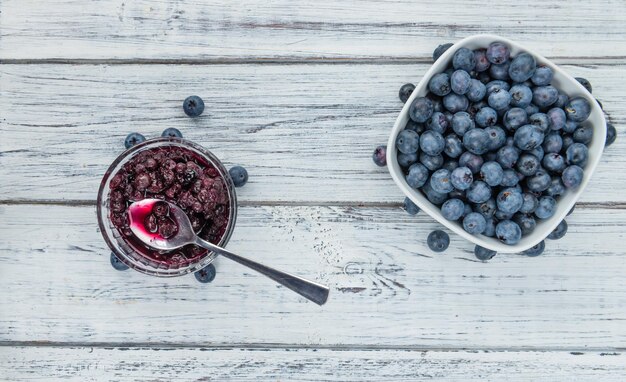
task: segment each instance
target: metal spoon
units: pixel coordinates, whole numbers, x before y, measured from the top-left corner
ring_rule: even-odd
[[[257,271],[284,286],[319,305],[323,305],[327,300],[329,292],[329,288],[325,286],[266,266],[238,255],[202,239],[195,234],[189,219],[182,209],[175,205],[158,199],[144,199],[130,205],[128,210],[130,222],[130,227],[135,236],[147,245],[160,250],[173,250],[189,244],[194,244],[200,246]],[[167,239],[157,233],[150,233],[145,227],[144,219],[152,210],[154,203],[164,203],[169,204],[169,215],[178,225],[178,232]]]

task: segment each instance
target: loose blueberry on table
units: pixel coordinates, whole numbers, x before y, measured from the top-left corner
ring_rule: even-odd
[[[202,99],[198,96],[190,96],[185,99],[183,103],[183,109],[185,113],[190,117],[195,117],[199,116],[203,113],[205,105]]]

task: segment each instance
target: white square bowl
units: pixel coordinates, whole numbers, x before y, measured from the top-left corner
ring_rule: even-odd
[[[409,198],[423,211],[457,234],[471,242],[486,248],[502,253],[518,253],[530,248],[546,238],[566,216],[569,211],[581,196],[598,164],[603,151],[606,137],[606,123],[603,112],[594,98],[583,86],[571,76],[550,61],[530,49],[525,48],[510,40],[496,35],[476,35],[461,40],[448,49],[432,66],[426,73],[405,104],[392,129],[387,145],[387,166],[393,179],[403,192]],[[464,47],[472,50],[480,48],[486,48],[494,41],[499,41],[509,45],[512,57],[522,52],[526,52],[534,56],[538,64],[550,67],[554,73],[552,85],[570,97],[578,96],[586,98],[591,106],[591,115],[582,125],[591,125],[593,129],[593,138],[589,146],[588,161],[584,169],[584,175],[582,183],[576,190],[569,190],[557,199],[557,210],[551,218],[543,220],[538,219],[536,228],[531,234],[525,235],[516,245],[508,245],[501,242],[497,239],[481,235],[473,235],[466,232],[458,222],[448,220],[444,218],[439,207],[431,203],[421,191],[412,188],[406,183],[404,173],[397,161],[397,151],[395,143],[397,136],[405,127],[409,119],[409,109],[412,102],[415,98],[425,96],[428,92],[428,84],[432,76],[445,70],[451,62],[454,54],[458,49]]]

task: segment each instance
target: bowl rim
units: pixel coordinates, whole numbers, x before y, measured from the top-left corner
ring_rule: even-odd
[[[492,34],[480,34],[467,37],[455,43],[440,56],[426,72],[407,101],[396,119],[387,143],[387,167],[394,181],[404,194],[422,210],[449,229],[474,244],[502,253],[519,253],[536,245],[547,237],[566,216],[569,211],[579,199],[596,169],[603,152],[606,135],[606,122],[603,112],[593,96],[572,76],[552,62],[536,52],[507,38]],[[424,96],[428,91],[428,83],[432,76],[445,70],[452,57],[457,50],[464,47],[471,49],[487,48],[489,44],[498,41],[508,44],[512,52],[525,52],[534,56],[538,64],[550,67],[554,71],[555,79],[559,77],[566,81],[567,86],[576,90],[566,92],[570,98],[577,96],[584,97],[591,105],[591,112],[589,118],[582,123],[593,125],[593,137],[589,149],[588,161],[584,169],[583,183],[575,190],[566,192],[572,194],[564,200],[564,196],[560,196],[557,200],[557,210],[551,218],[539,222],[533,232],[525,236],[516,245],[507,245],[494,238],[481,235],[473,235],[466,232],[458,222],[449,221],[443,217],[438,206],[434,205],[419,191],[412,188],[406,183],[404,174],[397,161],[397,151],[395,147],[396,136],[405,128],[411,103],[415,98]],[[554,86],[558,89],[563,90],[558,86]]]

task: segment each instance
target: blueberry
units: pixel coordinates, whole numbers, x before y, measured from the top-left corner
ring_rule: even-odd
[[[540,255],[544,252],[545,248],[545,243],[542,239],[542,241],[530,248],[522,252],[522,255],[525,255],[531,257],[535,257]]]
[[[190,117],[196,117],[201,115],[204,110],[204,106],[205,106],[203,101],[200,97],[196,96],[189,96],[184,100],[183,105],[183,109],[185,113]]]
[[[432,115],[434,106],[432,101],[428,98],[424,97],[416,97],[412,102],[409,109],[409,115],[412,120],[418,123],[423,123],[427,121]]]
[[[534,149],[526,151],[529,154],[533,155],[538,158],[536,159],[542,160],[545,154],[543,149],[542,146],[538,146],[534,148]]]
[[[468,167],[458,167],[452,171],[450,176],[450,180],[453,186],[454,187],[459,190],[465,190],[469,188],[473,181],[473,177],[472,172]]]
[[[505,169],[513,168],[517,162],[519,158],[519,153],[516,148],[511,146],[506,145],[498,150],[496,160],[501,166]]]
[[[477,102],[481,100],[485,97],[486,93],[486,86],[481,82],[475,79],[471,79],[468,91],[465,94],[469,101],[473,102]]]
[[[413,153],[409,154],[398,153],[397,158],[398,164],[402,167],[406,168],[410,166],[418,160],[418,156],[417,153]]]
[[[522,150],[530,150],[534,148],[542,143],[544,139],[544,134],[542,130],[537,126],[528,124],[521,127],[515,131],[514,138],[515,145]]]
[[[568,229],[568,225],[566,221],[562,220],[557,227],[546,237],[551,240],[556,240],[560,239],[566,235]]]
[[[523,193],[522,196],[523,200],[523,204],[520,208],[519,212],[526,214],[528,214],[533,213],[536,209],[538,205],[538,200],[536,196],[530,193]]]
[[[408,122],[405,126],[405,130],[410,130],[414,131],[419,134],[421,134],[424,130],[425,132],[425,125],[422,123],[418,123],[414,121],[409,118]]]
[[[492,126],[496,124],[498,119],[497,112],[490,107],[484,107],[477,112],[475,116],[475,121],[478,126],[483,127]]]
[[[429,155],[438,155],[444,150],[445,146],[445,140],[441,133],[432,130],[428,130],[423,133],[419,143],[421,150],[425,153]]]
[[[445,143],[444,152],[448,157],[453,158],[457,158],[464,152],[463,145],[459,137],[455,134],[450,134],[445,137]]]
[[[492,259],[496,254],[496,251],[493,251],[483,247],[476,245],[474,249],[474,252],[475,256],[478,260],[485,261]]]
[[[442,167],[450,172],[451,172],[457,168],[459,167],[459,165],[457,161],[453,160],[447,160],[449,161],[445,161]]]
[[[561,136],[559,132],[554,131],[549,133],[545,136],[543,144],[541,146],[545,153],[557,153],[561,151],[563,145],[563,141]]]
[[[539,108],[535,105],[531,103],[531,104],[524,108],[524,109],[529,116],[539,112]]]
[[[518,107],[514,107],[508,110],[507,110],[503,117],[503,123],[505,127],[509,130],[516,130],[520,127],[529,123],[528,116],[525,110]]]
[[[515,171],[511,169],[508,169],[503,171],[503,177],[500,185],[506,187],[512,187],[518,185],[519,181],[519,177]]]
[[[495,91],[506,91],[508,92],[510,90],[510,86],[508,82],[501,80],[494,80],[486,84],[486,90],[487,94],[490,94]]]
[[[514,58],[511,63],[509,69],[509,76],[513,81],[518,82],[523,82],[531,78],[535,74],[536,68],[536,62],[535,58],[531,55],[527,53],[521,53]]]
[[[515,107],[524,108],[530,105],[532,98],[532,91],[529,87],[524,85],[517,84],[512,86],[509,92],[511,99],[510,104]]]
[[[463,218],[463,227],[465,231],[469,233],[474,235],[481,234],[486,228],[486,220],[480,213],[472,212]]]
[[[429,175],[429,171],[423,164],[419,163],[415,163],[409,167],[408,175],[407,173],[406,177],[406,181],[409,186],[416,189],[421,188],[425,184],[428,179]]]
[[[537,86],[544,86],[549,85],[552,81],[554,73],[552,69],[546,66],[541,65],[537,67],[534,73],[531,78],[532,83]]]
[[[432,189],[431,185],[430,187],[430,182],[427,182],[421,189],[426,196],[428,200],[432,203],[436,205],[440,205],[445,202],[448,198],[447,194],[438,192]]]
[[[499,126],[490,126],[483,129],[487,134],[489,138],[488,149],[490,151],[495,151],[505,145],[507,137],[505,131]]]
[[[459,95],[455,93],[450,93],[443,98],[443,102],[445,109],[453,113],[467,110],[469,103],[468,99],[463,95]]]
[[[114,269],[118,270],[119,271],[123,271],[129,269],[129,267],[119,259],[115,253],[111,252],[110,255],[110,262]]]
[[[178,129],[174,128],[168,128],[164,130],[161,135],[163,137],[178,138],[182,138],[183,136],[181,132]]]
[[[386,147],[385,145],[381,145],[376,148],[373,153],[372,158],[374,162],[377,166],[383,167],[387,165],[386,158]]]
[[[457,199],[449,199],[442,205],[441,210],[443,216],[448,220],[455,221],[462,217],[464,212],[464,204],[461,200]]]
[[[433,61],[437,61],[438,58],[454,44],[451,43],[445,43],[447,44],[442,44],[440,45],[434,50],[433,55]]]
[[[399,97],[402,102],[402,103],[406,103],[415,89],[415,85],[411,83],[407,83],[407,84],[402,85],[399,91]]]
[[[491,189],[485,182],[481,181],[474,181],[467,190],[466,195],[468,200],[474,203],[482,203],[488,200],[491,196]]]
[[[586,145],[590,143],[593,137],[593,131],[591,126],[581,126],[576,129],[572,135],[574,141],[577,142],[582,143]]]
[[[146,140],[144,136],[142,134],[136,133],[129,133],[125,139],[125,148],[127,149]]]
[[[415,215],[420,212],[419,206],[418,208],[412,201],[412,200],[407,197],[405,197],[403,204],[403,208],[407,213],[411,215]]]
[[[541,164],[538,158],[531,154],[523,153],[519,158],[516,164],[516,168],[518,172],[525,176],[531,176],[535,174],[539,169]]]
[[[465,193],[466,192],[455,189],[454,190],[450,192],[447,195],[449,200],[450,199],[458,199],[464,201],[466,200],[465,195]]]
[[[579,123],[585,121],[589,116],[591,112],[591,106],[589,102],[585,98],[581,97],[576,97],[571,99],[564,109],[568,119]]]
[[[548,118],[549,124],[549,128],[552,130],[560,130],[564,128],[566,123],[566,117],[565,113],[563,109],[557,108],[551,108],[546,114]]]
[[[484,162],[483,158],[480,156],[472,153],[466,150],[459,158],[459,165],[467,167],[475,174],[479,172],[481,167]]]
[[[248,179],[248,173],[246,169],[244,167],[240,166],[235,166],[231,168],[230,167],[229,173],[232,179],[235,186],[236,187],[241,187],[247,183]]]
[[[509,72],[510,64],[511,64],[508,60],[507,62],[500,64],[494,64],[490,66],[489,71],[490,76],[495,80],[509,80]]]
[[[431,78],[428,85],[430,92],[438,96],[444,96],[450,93],[451,89],[450,81],[450,77],[445,73],[438,73]]]
[[[496,235],[499,240],[508,245],[513,245],[517,243],[521,238],[522,233],[520,228],[517,224],[510,220],[506,220],[499,222],[496,226]]]
[[[547,196],[543,196],[539,199],[538,206],[534,213],[538,218],[543,219],[547,219],[553,216],[556,210],[556,201],[553,197]]]
[[[518,213],[514,215],[513,220],[520,228],[523,235],[527,235],[533,232],[536,227],[536,219],[531,216],[527,214],[522,213]]]
[[[454,188],[450,180],[450,171],[443,169],[439,169],[432,174],[430,180],[430,184],[432,189],[440,193],[446,193],[451,192]]]
[[[546,108],[550,106],[556,102],[559,94],[557,89],[552,86],[548,85],[549,86],[541,86],[533,88],[533,103],[540,108]]]
[[[480,214],[487,219],[493,217],[493,216],[497,209],[496,201],[492,198],[491,198],[486,201],[482,203],[475,204],[474,207],[474,212],[476,212]]]
[[[519,211],[523,203],[523,198],[521,193],[515,190],[510,188],[506,188],[500,192],[497,196],[496,201],[498,209],[506,214],[513,214]]]
[[[482,166],[480,172],[480,176],[489,186],[494,187],[500,185],[504,176],[504,172],[500,164],[491,160],[490,162],[485,162]]]
[[[575,77],[576,80],[590,93],[592,93],[592,86],[590,82],[586,79],[581,77]]]
[[[214,265],[213,264],[209,264],[209,265],[202,269],[194,273],[196,280],[202,283],[208,283],[212,282],[215,278],[216,274],[216,270]]]
[[[556,101],[552,106],[558,108],[564,108],[567,104],[569,102],[569,98],[566,94],[562,93],[559,93],[559,94]]]
[[[442,134],[446,131],[450,122],[444,114],[440,112],[434,112],[429,120],[428,119],[427,125],[428,129],[436,131]]]
[[[426,94],[426,98],[430,99],[432,103],[433,107],[433,111],[438,111],[443,112],[446,110],[443,106],[443,102],[441,97],[437,96],[434,94],[430,92]]]
[[[414,153],[418,151],[420,142],[419,135],[415,131],[409,130],[402,130],[398,135],[396,139],[396,146],[399,151],[406,154]]]
[[[490,138],[488,133],[483,129],[475,128],[468,131],[463,137],[463,144],[466,149],[470,152],[479,155],[483,154],[489,150]]]
[[[565,167],[565,160],[560,154],[552,152],[554,153],[549,153],[543,157],[542,163],[545,169],[549,171],[561,173]]]
[[[570,120],[566,120],[565,124],[563,127],[563,132],[571,134],[572,133],[579,127],[579,124],[575,122]]]
[[[472,207],[468,204],[466,203],[464,207],[464,212],[463,216],[467,216],[469,214],[473,212]]]
[[[475,68],[474,68],[476,72],[483,72],[489,69],[490,63],[486,56],[486,49],[477,49],[473,51],[476,63]]]
[[[469,91],[470,86],[471,82],[471,78],[469,74],[464,70],[456,70],[450,78],[450,83],[452,91],[457,94],[463,95]]]
[[[494,90],[488,97],[488,103],[490,107],[498,111],[503,110],[508,107],[512,98],[508,91],[503,90]]]
[[[494,217],[498,222],[500,221],[509,220],[513,219],[513,214],[507,214],[500,210],[496,210],[495,214],[494,212]]]
[[[452,62],[454,69],[460,69],[464,70],[469,73],[475,68],[476,64],[476,60],[473,52],[466,48],[460,48],[454,54]]]
[[[435,155],[431,156],[423,152],[419,156],[419,162],[424,165],[427,169],[431,171],[435,171],[439,169],[444,164],[444,157],[440,154]]]
[[[559,196],[565,193],[565,188],[560,178],[556,176],[552,178],[550,185],[544,192],[545,195],[555,197]]]
[[[605,147],[607,147],[614,143],[616,139],[616,135],[617,135],[616,129],[612,124],[608,123],[606,125],[607,130],[605,143]]]
[[[486,221],[486,226],[485,230],[482,234],[488,237],[495,237],[495,235],[496,219],[491,218],[487,218]]]
[[[435,230],[429,234],[427,240],[427,244],[430,249],[435,252],[441,252],[445,251],[448,247],[450,242],[449,235],[443,231],[439,230]]]
[[[492,79],[488,71],[482,71],[484,72],[479,72],[477,78],[481,83],[486,84],[493,80]]]
[[[577,188],[582,183],[583,177],[583,169],[576,165],[570,165],[563,170],[562,175],[562,179],[563,183],[566,188]]]
[[[529,124],[534,125],[538,127],[544,132],[548,131],[549,127],[549,120],[548,116],[544,113],[536,113],[531,115],[530,115],[529,119],[528,117]]]
[[[550,186],[551,178],[549,174],[543,170],[539,170],[534,176],[526,178],[526,185],[530,191],[537,193],[543,192]]]
[[[510,52],[509,47],[505,44],[501,42],[493,42],[488,46],[486,53],[486,57],[489,62],[495,64],[500,64],[509,60]]]

